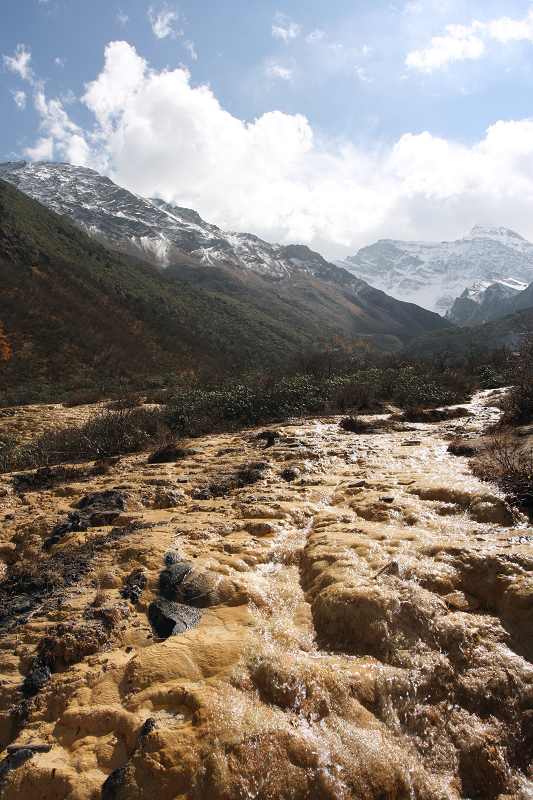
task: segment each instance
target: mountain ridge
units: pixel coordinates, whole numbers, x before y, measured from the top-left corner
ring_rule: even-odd
[[[457,297],[478,281],[493,283],[499,280],[513,279],[528,284],[533,281],[533,245],[517,233],[507,228],[489,228],[482,226],[475,226],[466,236],[455,241],[431,242],[384,239],[359,250],[355,255],[336,263],[364,280],[398,299],[408,299],[422,306],[443,314],[449,311]]]
[[[14,357],[2,367],[4,396],[15,397],[25,386],[34,398],[40,386],[46,397],[59,394],[58,385],[91,385],[124,380],[143,381],[147,376],[208,369],[215,375],[252,369],[270,371],[323,340],[341,336],[351,339],[361,337],[387,349],[397,349],[403,340],[450,324],[428,311],[394,300],[315,256],[324,279],[317,278],[305,270],[297,270],[292,280],[281,275],[269,280],[257,272],[223,264],[201,270],[193,258],[163,269],[106,248],[97,237],[91,238],[65,215],[60,216],[0,179],[0,319],[12,346]],[[296,258],[308,252],[295,247],[285,251],[286,258]],[[329,270],[336,280],[326,280]]]

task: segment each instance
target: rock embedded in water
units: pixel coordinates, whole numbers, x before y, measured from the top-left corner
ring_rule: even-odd
[[[221,577],[205,572],[192,572],[192,570],[176,588],[176,599],[180,602],[198,608],[206,608],[220,602]]]
[[[148,611],[148,618],[153,629],[159,638],[165,638],[182,633],[199,624],[201,617],[201,612],[197,609],[175,602],[163,599],[158,599],[150,604]]]
[[[281,435],[278,431],[269,430],[265,430],[258,433],[255,439],[265,442],[265,448],[273,446],[276,441],[280,439]]]
[[[126,776],[126,767],[121,767],[114,770],[108,777],[102,786],[101,793],[101,800],[119,800]]]
[[[185,578],[191,571],[193,566],[190,562],[184,561],[179,561],[171,564],[164,570],[160,573],[159,580],[159,591],[162,597],[168,600],[175,600],[176,598],[178,589]]]
[[[291,482],[296,480],[300,477],[301,473],[299,469],[295,467],[290,467],[283,470],[280,475],[282,479],[288,482]]]

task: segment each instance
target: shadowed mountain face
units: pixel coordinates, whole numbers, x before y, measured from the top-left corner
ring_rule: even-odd
[[[140,198],[90,170],[62,164],[24,164],[3,164],[0,173],[57,214],[52,213],[4,183],[1,192],[3,210],[1,233],[7,243],[2,252],[2,269],[12,294],[0,307],[5,328],[12,337],[31,341],[42,327],[30,349],[45,381],[61,369],[61,353],[70,341],[70,367],[104,377],[143,370],[144,374],[214,365],[221,370],[276,366],[319,340],[337,336],[370,338],[374,344],[393,350],[410,337],[449,326],[442,318],[416,306],[394,300],[303,246],[274,246],[247,234],[228,234],[202,220],[195,212]],[[24,296],[32,295],[32,313],[23,315]],[[19,340],[11,370],[22,356]]]

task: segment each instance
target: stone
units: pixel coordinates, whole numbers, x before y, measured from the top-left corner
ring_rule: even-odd
[[[124,783],[126,775],[126,767],[121,767],[114,770],[108,777],[102,786],[101,793],[101,800],[118,800],[120,790]]]
[[[160,638],[165,638],[182,633],[199,624],[201,617],[201,612],[197,609],[175,602],[163,599],[159,599],[150,604],[148,611],[148,619],[156,635]]]
[[[291,482],[297,479],[301,475],[300,470],[294,467],[290,467],[283,470],[281,474],[282,479],[288,482]]]
[[[159,487],[156,492],[154,497],[153,504],[153,509],[163,509],[172,508],[179,505],[183,505],[185,501],[185,498],[182,492],[167,488]]]
[[[39,693],[50,679],[51,675],[50,667],[41,660],[42,659],[37,658],[34,663],[30,672],[25,678],[23,682],[22,689],[23,694],[27,697],[32,697]]]
[[[160,573],[159,582],[159,591],[161,595],[168,600],[172,600],[176,599],[178,588],[186,577],[192,570],[192,563],[185,561],[180,561],[173,563]]]

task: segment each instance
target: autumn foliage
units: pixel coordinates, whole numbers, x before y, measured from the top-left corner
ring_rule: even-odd
[[[4,331],[2,324],[0,322],[0,362],[7,361],[12,357],[12,349],[8,339]]]

